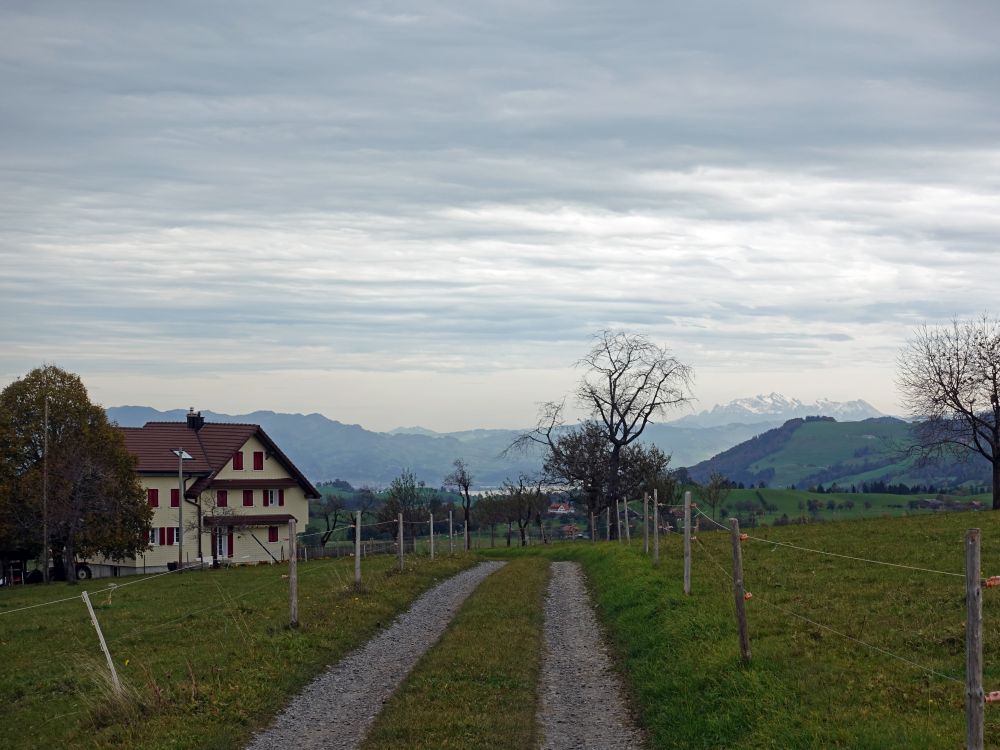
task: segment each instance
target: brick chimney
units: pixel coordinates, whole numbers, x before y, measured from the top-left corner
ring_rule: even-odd
[[[200,412],[195,412],[192,406],[187,415],[187,427],[196,431],[200,430],[204,425],[205,421]]]

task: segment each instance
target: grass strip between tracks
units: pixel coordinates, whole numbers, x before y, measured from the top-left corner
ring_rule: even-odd
[[[424,656],[382,712],[363,746],[363,750],[458,748],[520,749],[534,747],[536,734],[535,719],[540,669],[544,618],[543,605],[549,576],[547,560],[521,557],[486,579],[462,607],[438,643]]]

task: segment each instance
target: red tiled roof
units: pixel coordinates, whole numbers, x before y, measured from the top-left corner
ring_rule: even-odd
[[[178,457],[172,452],[182,448],[193,458],[183,462],[183,473],[189,477],[199,477],[185,492],[186,496],[196,497],[198,493],[214,485],[213,480],[217,473],[226,466],[233,456],[251,437],[256,436],[289,472],[308,497],[317,498],[321,496],[308,480],[277,446],[259,425],[238,423],[206,423],[198,430],[190,428],[186,422],[148,422],[141,428],[120,428],[124,435],[127,449],[138,458],[137,471],[141,474],[175,474],[178,470]],[[264,487],[261,483],[262,479],[254,485]]]

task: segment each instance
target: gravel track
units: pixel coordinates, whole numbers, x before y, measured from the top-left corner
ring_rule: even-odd
[[[307,686],[276,719],[271,727],[253,739],[247,750],[297,749],[306,750],[346,750],[358,747],[384,704],[420,658],[439,638],[447,625],[469,594],[488,576],[503,566],[503,562],[484,562],[445,581],[420,596],[409,610],[400,616],[384,631],[333,666]]]
[[[579,564],[570,562],[554,562],[545,607],[545,638],[538,720],[542,735],[541,750],[574,750],[584,748],[599,750],[636,750],[644,747],[642,735],[632,722],[618,677],[612,667],[590,599]]]

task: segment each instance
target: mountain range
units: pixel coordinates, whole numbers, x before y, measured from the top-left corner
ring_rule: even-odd
[[[233,415],[204,410],[202,414],[207,421],[256,423],[261,425],[313,482],[341,478],[355,485],[385,486],[404,469],[411,469],[419,480],[438,487],[457,457],[466,460],[479,487],[494,487],[521,473],[532,473],[540,468],[542,452],[538,450],[509,454],[504,451],[524,430],[478,429],[453,432],[438,432],[417,426],[382,432],[369,431],[356,424],[346,424],[318,414],[293,414],[262,411]],[[672,422],[648,425],[641,439],[672,455],[671,467],[695,465],[804,412],[846,416],[879,411],[862,401],[842,403],[826,401],[808,404],[776,394],[737,400]],[[107,408],[108,417],[122,426],[140,426],[148,421],[184,421],[187,412],[183,409],[160,411],[146,406],[123,406]]]
[[[773,392],[735,400],[692,415],[685,416],[669,423],[678,426],[701,427],[712,427],[733,424],[770,424],[777,426],[791,419],[812,416],[828,416],[841,422],[856,421],[886,416],[870,404],[861,399],[844,402],[837,402],[822,398],[810,404]]]
[[[769,430],[690,467],[689,472],[696,481],[703,482],[716,472],[737,483],[804,489],[815,486],[837,484],[842,488],[900,484],[924,487],[954,487],[965,484],[988,487],[990,480],[990,466],[983,458],[969,453],[963,459],[921,465],[907,449],[914,443],[910,424],[900,419],[884,417],[842,423],[828,417],[808,417],[789,420],[779,427]]]

